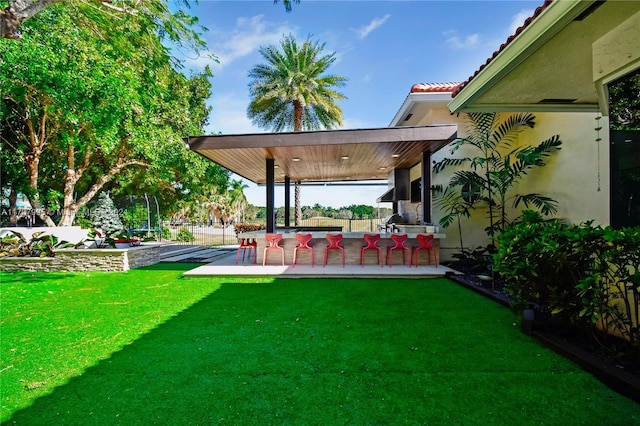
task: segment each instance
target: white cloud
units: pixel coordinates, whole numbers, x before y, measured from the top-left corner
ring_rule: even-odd
[[[361,40],[365,38],[373,31],[380,27],[390,18],[391,14],[386,14],[381,18],[377,18],[373,19],[370,23],[366,25],[356,29],[352,29],[358,36]]]
[[[512,18],[512,21],[509,27],[509,35],[515,34],[516,30],[523,25],[525,20],[530,17],[534,14],[534,10],[522,10]]]
[[[187,67],[196,68],[202,68],[208,63],[215,72],[231,65],[234,61],[257,52],[261,46],[277,45],[284,35],[291,33],[295,35],[297,29],[286,22],[277,24],[265,21],[263,14],[250,17],[241,17],[237,19],[232,30],[217,31],[207,33],[205,37],[210,50],[218,59],[219,64],[202,57],[192,60],[187,60]]]
[[[449,36],[445,42],[447,46],[457,50],[472,49],[479,45],[481,41],[481,37],[478,33],[465,36],[461,36],[455,31],[449,31],[444,33],[445,36]]]

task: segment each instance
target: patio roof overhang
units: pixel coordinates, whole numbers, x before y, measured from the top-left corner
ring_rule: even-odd
[[[188,148],[238,175],[258,184],[267,184],[266,159],[273,159],[276,167],[274,181],[280,183],[288,177],[291,182],[321,182],[379,180],[387,179],[390,172],[397,168],[409,168],[421,162],[424,152],[434,153],[456,138],[457,125],[440,125],[435,126],[403,127],[346,130],[335,130],[207,136],[192,136],[184,140]]]
[[[460,85],[448,107],[452,113],[480,111],[580,112],[598,111],[608,115],[606,85],[640,66],[640,1],[626,1],[562,0],[545,2],[536,12],[472,77]]]

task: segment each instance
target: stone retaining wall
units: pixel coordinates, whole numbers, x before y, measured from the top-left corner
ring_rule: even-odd
[[[42,271],[46,272],[63,271],[125,271],[158,263],[160,258],[160,244],[144,244],[140,246],[123,249],[67,249],[57,250],[55,257],[40,258],[26,257],[6,257],[0,259],[0,270],[12,272],[17,271]]]

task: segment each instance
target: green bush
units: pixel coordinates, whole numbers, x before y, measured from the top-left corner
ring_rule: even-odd
[[[589,319],[594,324],[600,324],[603,329],[621,336],[633,344],[636,353],[640,355],[640,227],[617,230],[608,227],[601,230],[600,240],[594,247],[595,271],[579,283],[578,288],[583,306],[580,315]]]
[[[505,290],[512,299],[514,310],[520,311],[533,304],[547,310],[559,320],[571,323],[578,319],[581,308],[577,286],[579,282],[593,272],[593,251],[590,246],[596,237],[590,225],[567,225],[558,220],[543,220],[538,213],[531,211],[524,211],[522,220],[506,229],[497,239],[498,250],[494,257],[494,271],[499,273],[506,281]]]
[[[539,214],[531,211],[525,211],[521,222],[511,226],[497,238],[498,250],[494,257],[494,270],[506,280],[505,291],[512,299],[512,307],[519,312],[532,304],[550,313],[554,321],[567,325],[576,326],[595,334],[602,330],[624,337],[640,354],[640,270],[640,227],[617,230],[610,227],[602,228],[589,222],[577,225],[569,225],[556,220],[543,221]]]
[[[176,240],[180,242],[191,242],[195,241],[195,238],[191,232],[185,227],[184,227],[179,230],[179,231],[176,236]]]

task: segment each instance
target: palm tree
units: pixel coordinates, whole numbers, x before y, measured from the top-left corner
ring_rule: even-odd
[[[236,222],[244,221],[244,209],[247,203],[246,197],[243,190],[249,187],[240,180],[232,180],[230,184],[230,198],[232,206],[235,208],[236,216]]]
[[[486,230],[492,242],[497,233],[503,232],[510,222],[507,216],[507,207],[510,200],[514,209],[521,204],[528,208],[532,205],[546,216],[557,212],[557,202],[549,197],[536,193],[510,195],[509,193],[527,174],[531,168],[545,166],[544,159],[559,150],[562,143],[558,134],[541,142],[536,146],[520,146],[512,148],[524,130],[535,126],[534,116],[529,113],[512,114],[505,118],[496,113],[484,113],[479,112],[468,114],[467,136],[455,140],[451,145],[451,154],[463,147],[477,153],[476,157],[446,158],[433,166],[434,173],[438,173],[450,166],[466,167],[455,172],[448,185],[448,189],[459,188],[462,195],[442,202],[452,202],[447,211],[451,218],[461,214],[467,216],[478,201],[487,205],[489,226]]]
[[[325,73],[327,69],[336,59],[335,53],[323,55],[324,43],[313,42],[308,38],[300,45],[291,34],[281,39],[280,48],[276,46],[261,47],[259,51],[267,63],[255,65],[248,74],[252,80],[249,85],[251,101],[248,108],[248,116],[255,125],[278,132],[285,130],[295,131],[329,129],[343,125],[343,111],[335,102],[346,98],[342,93],[335,91],[334,87],[345,86],[346,78]],[[300,182],[295,182],[295,224],[301,225]]]

